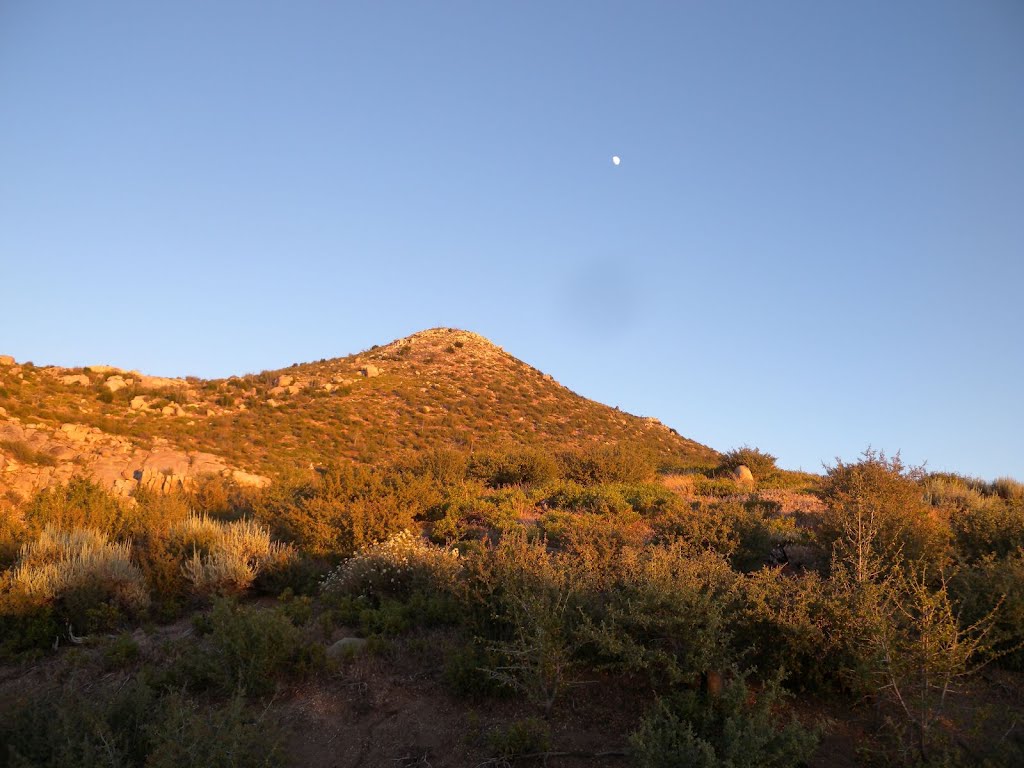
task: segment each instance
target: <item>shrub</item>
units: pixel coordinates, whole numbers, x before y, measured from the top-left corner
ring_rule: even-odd
[[[201,627],[209,635],[200,646],[181,658],[177,672],[188,682],[199,687],[213,687],[225,693],[243,692],[248,695],[260,696],[273,692],[278,679],[303,677],[323,664],[323,646],[307,644],[284,610],[241,606],[226,597],[215,601],[213,608]]]
[[[60,603],[62,616],[78,624],[80,633],[106,622],[95,620],[94,611],[105,604],[118,611],[130,615],[137,614],[149,604],[149,597],[141,570],[131,561],[131,543],[113,543],[101,532],[90,529],[74,529],[68,532],[46,527],[36,540],[23,546],[11,580],[11,590],[25,595],[29,601],[39,603]]]
[[[858,463],[845,464],[841,461],[829,469],[822,492],[827,508],[818,531],[819,539],[827,551],[831,551],[836,562],[851,572],[858,584],[879,578],[904,561],[912,563],[924,562],[934,566],[940,566],[949,554],[949,527],[938,513],[924,501],[920,470],[905,467],[898,455],[888,460],[884,454],[867,449]]]
[[[989,637],[999,664],[1017,670],[1024,669],[1024,548],[1000,559],[990,554],[978,562],[957,572],[951,581],[950,590],[955,596],[960,612],[960,623],[967,626],[975,624],[994,612],[994,625]]]
[[[491,619],[485,629],[500,637],[489,646],[502,662],[488,671],[496,681],[520,692],[548,716],[557,699],[572,685],[576,664],[573,656],[582,644],[582,638],[575,630],[574,624],[581,585],[579,573],[572,568],[569,557],[548,552],[544,540],[532,542],[521,531],[506,536],[494,547],[477,560],[478,570],[472,573],[470,588],[475,599],[490,609]]]
[[[269,532],[254,521],[245,519],[226,523],[204,516],[193,515],[171,529],[169,537],[175,550],[185,557],[181,570],[198,594],[237,594],[249,588],[260,573],[283,569],[294,559],[295,553],[291,547],[271,540]]]
[[[419,460],[417,469],[419,473],[429,477],[441,485],[449,485],[461,482],[465,479],[468,466],[468,458],[466,454],[457,450],[443,447],[429,450],[423,453]]]
[[[513,690],[494,678],[487,670],[500,666],[502,660],[496,652],[474,639],[449,651],[446,655],[443,678],[447,688],[457,696],[473,700],[510,694]]]
[[[992,492],[1007,501],[1016,502],[1024,501],[1024,483],[1009,477],[1003,477],[995,479],[991,484]]]
[[[757,448],[744,445],[729,451],[725,453],[719,466],[720,470],[731,472],[740,466],[745,466],[749,469],[756,480],[764,480],[769,478],[777,472],[776,457]]]
[[[730,645],[735,614],[735,590],[737,577],[723,556],[712,552],[695,553],[683,544],[676,543],[661,547],[647,547],[622,559],[618,581],[610,592],[605,606],[593,614],[587,634],[605,664],[614,668],[647,674],[657,686],[691,682],[705,672],[724,669],[731,661]]]
[[[405,530],[382,542],[364,547],[359,554],[349,559],[326,577],[322,583],[324,593],[335,593],[379,599],[384,596],[409,596],[414,590],[451,590],[462,566],[457,551],[433,545]]]
[[[842,613],[843,596],[814,572],[794,576],[776,568],[764,568],[748,575],[742,583],[741,617],[736,625],[736,651],[747,654],[744,659],[762,669],[787,669],[787,685],[798,690],[820,690],[838,687],[843,660],[836,624]]]
[[[599,446],[575,452],[567,452],[560,455],[561,473],[565,479],[586,485],[598,483],[643,483],[653,479],[658,468],[650,450],[635,444],[622,442],[609,446]]]
[[[276,726],[262,713],[249,711],[241,697],[235,697],[223,704],[200,704],[180,692],[160,691],[137,679],[116,690],[82,693],[76,680],[69,680],[63,691],[45,690],[19,702],[0,722],[0,744],[5,744],[4,765],[62,768],[66,766],[136,768],[235,768],[242,765],[257,768],[272,768],[283,765]]]
[[[647,715],[631,739],[636,764],[644,768],[675,768],[680,765],[698,768],[779,768],[802,765],[812,755],[819,739],[819,730],[805,728],[795,718],[785,723],[775,710],[784,696],[779,678],[771,679],[756,695],[749,689],[743,676],[739,675],[725,686],[720,696],[706,699],[691,691],[661,700],[652,712]]]
[[[950,695],[987,660],[995,613],[990,612],[968,627],[961,627],[944,580],[936,588],[930,585],[925,573],[916,571],[898,573],[880,594],[877,612],[881,619],[859,639],[877,695],[890,709],[889,723],[923,764],[948,744],[946,708]]]
[[[134,532],[137,512],[127,504],[93,482],[80,478],[74,478],[66,484],[53,486],[39,492],[28,504],[24,513],[25,522],[31,530],[38,533],[48,526],[65,530],[76,528],[89,528],[97,530],[115,539],[125,537]]]
[[[517,448],[500,452],[475,454],[469,459],[468,474],[472,477],[483,481],[492,487],[497,488],[512,485],[538,486],[550,482],[558,476],[558,466],[553,457],[545,451],[529,448]]]
[[[253,502],[255,517],[271,528],[278,537],[296,544],[303,551],[314,556],[349,557],[365,545],[380,540],[411,526],[416,515],[422,513],[440,501],[440,493],[431,479],[413,474],[369,469],[352,465],[330,467],[315,477],[295,478],[272,487]]]
[[[962,561],[970,563],[982,560],[989,556],[1005,557],[1024,546],[1024,504],[1014,504],[997,497],[986,497],[950,515],[950,520],[956,551]]]
[[[514,721],[506,727],[498,727],[492,730],[488,736],[488,744],[497,761],[509,761],[527,756],[546,752],[550,749],[551,739],[551,730],[547,723],[537,718],[527,718]]]
[[[3,449],[16,460],[23,463],[41,466],[56,466],[57,460],[49,454],[32,448],[27,442],[23,441],[0,440],[0,449]]]
[[[632,507],[618,486],[610,485],[593,485],[585,486],[573,481],[557,484],[547,495],[545,501],[546,505],[553,508],[573,512],[584,512],[596,514],[618,514],[632,511]]]

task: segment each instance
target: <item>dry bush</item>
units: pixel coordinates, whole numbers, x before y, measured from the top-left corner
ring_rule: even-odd
[[[148,606],[149,596],[142,572],[132,559],[131,542],[112,542],[101,532],[90,529],[74,529],[66,531],[48,527],[35,539],[22,547],[17,563],[11,574],[9,586],[10,592],[22,595],[28,605],[42,606],[60,601],[66,619],[78,622],[80,632],[86,630],[89,624],[99,624],[104,622],[90,613],[103,604],[107,605],[117,614],[135,615]]]
[[[214,594],[236,594],[250,588],[259,573],[284,568],[295,556],[294,550],[288,545],[273,541],[268,530],[251,520],[223,522],[201,515],[193,515],[175,526],[168,532],[173,548],[185,558],[182,571],[197,593],[205,595]]]

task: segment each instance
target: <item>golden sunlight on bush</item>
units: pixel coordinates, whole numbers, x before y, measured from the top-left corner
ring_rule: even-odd
[[[134,611],[145,607],[149,601],[142,572],[131,560],[131,542],[110,542],[105,534],[92,529],[75,529],[63,531],[48,527],[41,532],[36,540],[23,546],[13,573],[12,587],[41,602],[46,602],[63,597],[76,590],[90,590],[102,594],[123,608]]]
[[[352,594],[403,594],[417,587],[426,588],[452,584],[462,567],[457,550],[433,545],[405,530],[386,540],[363,548],[357,555],[346,561],[323,580],[322,587],[327,593],[333,591]]]
[[[259,573],[283,568],[296,557],[293,548],[286,544],[272,541],[267,529],[250,520],[223,522],[201,515],[193,515],[170,530],[171,545],[186,557],[181,570],[199,594],[229,594],[241,592],[250,587]]]

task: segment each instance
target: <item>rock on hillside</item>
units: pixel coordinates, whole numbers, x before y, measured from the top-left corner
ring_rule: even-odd
[[[23,423],[16,417],[0,416],[0,495],[19,500],[27,499],[40,489],[78,477],[86,477],[124,496],[142,488],[165,492],[190,488],[201,478],[213,475],[226,477],[241,485],[266,485],[269,479],[231,468],[221,457],[208,453],[176,449],[165,439],[155,439],[147,449],[125,437],[106,434],[97,428],[75,423],[67,423],[54,427],[39,423]]]

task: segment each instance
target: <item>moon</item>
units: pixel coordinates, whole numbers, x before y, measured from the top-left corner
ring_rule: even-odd
[[[619,165],[621,161],[620,157],[616,155],[612,157],[612,161],[613,165],[617,166]]]

